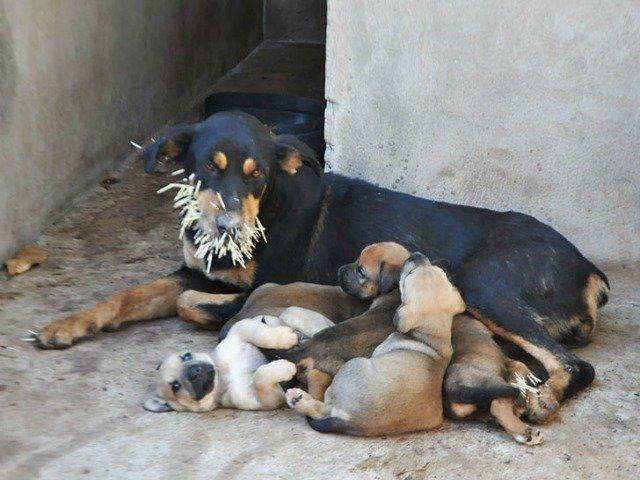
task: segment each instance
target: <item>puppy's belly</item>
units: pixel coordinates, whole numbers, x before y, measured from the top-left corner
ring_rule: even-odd
[[[225,407],[252,410],[259,407],[259,401],[253,387],[253,375],[258,368],[268,362],[258,348],[250,344],[227,337],[216,349],[214,360],[220,379],[221,390],[219,394],[219,404]]]
[[[391,434],[431,429],[441,424],[443,419],[442,396],[442,382],[446,366],[444,361],[435,361],[425,354],[408,350],[397,350],[369,359],[359,358],[351,360],[344,365],[333,380],[330,393],[332,406],[338,411],[345,412],[354,428],[362,435]]]

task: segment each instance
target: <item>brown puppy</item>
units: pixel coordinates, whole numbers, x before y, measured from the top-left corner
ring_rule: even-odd
[[[290,351],[282,353],[282,357],[294,362],[298,365],[298,382],[308,390],[312,397],[319,400],[323,399],[325,391],[338,371],[348,360],[358,357],[370,357],[376,347],[382,343],[394,330],[393,317],[400,303],[400,294],[397,288],[403,265],[411,254],[404,247],[392,242],[382,242],[365,247],[356,262],[341,267],[338,272],[340,284],[343,290],[355,297],[366,300],[375,298],[369,309],[363,313],[339,324],[329,330],[319,332],[308,341]]]
[[[443,379],[452,354],[451,337],[451,323],[454,315],[465,310],[465,305],[457,289],[451,284],[443,270],[430,264],[424,255],[415,252],[405,263],[400,281],[402,304],[395,315],[394,322],[398,332],[393,333],[373,351],[371,358],[353,358],[342,366],[326,391],[323,403],[299,388],[289,389],[286,393],[287,404],[310,419],[310,426],[319,431],[365,436],[395,434],[432,429],[440,425],[443,419],[442,394]]]
[[[455,419],[463,419],[477,411],[488,409],[497,421],[516,441],[529,445],[535,445],[544,441],[541,432],[522,422],[517,414],[524,413],[531,417],[539,408],[539,403],[554,399],[549,387],[541,384],[523,363],[509,359],[494,341],[491,333],[482,323],[468,315],[464,314],[455,316],[452,326],[452,338],[453,354],[450,365],[447,369],[444,386],[445,410],[448,416]],[[517,388],[515,384],[524,385],[524,388]]]

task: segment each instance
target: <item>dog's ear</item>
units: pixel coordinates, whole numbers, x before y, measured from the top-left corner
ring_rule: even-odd
[[[275,137],[276,155],[278,164],[281,169],[290,175],[295,175],[303,165],[310,167],[317,176],[321,176],[323,172],[323,168],[320,163],[314,150],[293,135],[284,134]]]
[[[156,396],[155,396],[146,400],[144,404],[144,408],[145,410],[158,413],[159,412],[163,412],[172,411],[173,409],[167,402],[163,400]]]
[[[393,265],[383,261],[381,262],[378,277],[378,286],[379,294],[384,294],[388,293],[398,286],[402,269],[402,266],[397,265]]]
[[[193,138],[196,129],[196,125],[182,124],[178,124],[170,128],[156,141],[142,151],[141,156],[143,160],[145,172],[149,173],[153,171],[157,161],[161,157],[168,157],[178,162],[183,161]]]

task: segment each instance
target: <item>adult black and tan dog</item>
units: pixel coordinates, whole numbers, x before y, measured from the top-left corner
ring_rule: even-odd
[[[194,257],[193,232],[184,241],[185,266],[172,275],[115,295],[85,311],[53,321],[35,337],[41,348],[66,348],[80,338],[133,321],[177,314],[215,329],[240,309],[247,292],[266,282],[288,283],[295,281],[335,284],[337,267],[353,260],[366,245],[382,241],[396,241],[411,250],[423,251],[429,258],[445,260],[470,312],[496,334],[517,345],[544,365],[549,375],[549,383],[559,400],[589,385],[595,375],[592,366],[566,350],[563,345],[585,345],[593,331],[598,308],[607,302],[608,279],[562,235],[530,216],[514,212],[500,212],[421,199],[334,174],[324,174],[312,150],[291,136],[274,136],[267,127],[251,116],[240,112],[220,112],[195,125],[178,125],[144,151],[145,167],[149,171],[160,156],[170,157],[202,183],[201,193],[205,203],[219,193],[226,204],[226,211],[210,209],[204,213],[220,232],[234,232],[242,222],[252,223],[258,214],[266,229],[268,242],[258,244],[246,268],[234,267],[227,257],[217,261],[205,276],[204,262]]]

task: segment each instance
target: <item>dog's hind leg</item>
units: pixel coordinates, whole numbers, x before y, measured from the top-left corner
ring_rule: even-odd
[[[184,320],[190,323],[194,323],[203,328],[210,329],[218,329],[223,321],[232,316],[240,310],[246,299],[246,294],[242,293],[231,293],[227,294],[217,293],[209,293],[192,290],[188,290],[179,295],[177,302],[177,314]]]
[[[247,342],[259,348],[272,349],[290,349],[298,343],[298,335],[294,330],[287,326],[278,326],[270,325],[254,319],[244,319],[234,324],[234,325],[228,333],[228,337],[237,336],[243,341]]]
[[[536,322],[534,318],[523,312],[502,312],[498,314],[488,315],[475,308],[471,307],[469,311],[480,320],[495,334],[515,344],[541,363],[548,373],[549,378],[541,387],[544,391],[545,386],[549,388],[555,399],[540,404],[536,414],[529,417],[532,421],[545,422],[555,414],[560,401],[574,394],[589,385],[593,380],[595,373],[592,366],[567,350],[550,336],[544,327]]]
[[[38,348],[53,349],[67,348],[79,339],[92,335],[101,330],[114,330],[124,323],[142,320],[166,317],[176,315],[176,302],[178,297],[183,290],[183,283],[180,274],[175,274],[115,294],[86,310],[60,318],[45,326],[40,333],[34,335]]]
[[[323,402],[314,398],[307,392],[299,388],[291,388],[286,391],[285,396],[286,402],[289,407],[301,414],[316,420],[324,418],[330,415],[332,409]]]
[[[492,401],[490,407],[490,412],[496,420],[517,442],[529,445],[536,445],[543,442],[543,436],[540,431],[522,422],[514,413],[514,400],[511,398],[499,398]]]
[[[518,417],[524,416],[529,421],[536,423],[542,423],[548,421],[559,406],[553,390],[548,383],[544,383],[534,375],[526,365],[520,361],[509,359],[507,362],[507,369],[509,373],[509,382],[513,385],[517,385],[523,382],[537,390],[535,392],[526,390],[522,391],[515,401],[515,412]]]
[[[280,383],[289,381],[294,377],[296,370],[295,364],[283,359],[279,359],[260,366],[253,374],[253,386],[259,399],[262,409],[270,409],[279,408],[284,402],[283,392]]]

